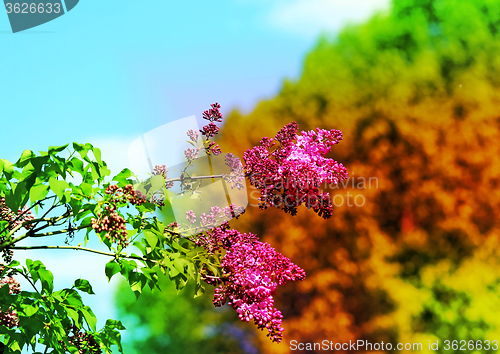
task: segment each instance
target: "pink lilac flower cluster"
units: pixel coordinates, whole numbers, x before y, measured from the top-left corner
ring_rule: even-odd
[[[215,278],[205,268],[203,276],[206,282],[216,286],[213,302],[215,306],[221,306],[227,303],[236,310],[241,320],[248,322],[252,320],[259,329],[267,329],[269,338],[278,343],[282,340],[282,313],[274,307],[274,296],[278,285],[283,285],[288,281],[304,280],[305,276],[305,271],[291,262],[288,258],[278,252],[268,244],[259,241],[256,235],[249,233],[241,233],[234,229],[230,229],[227,223],[208,231],[202,235],[198,235],[195,240],[196,244],[204,247],[211,253],[221,250],[225,250],[225,254],[222,259],[221,265],[223,272],[222,278]]]
[[[213,122],[210,122],[210,123],[206,125],[200,130],[202,134],[203,135],[209,138],[213,137],[219,133],[220,129],[220,128],[216,126]]]
[[[245,212],[245,208],[241,206],[237,206],[237,205],[232,204],[227,207],[224,207],[223,210],[224,215],[228,218],[236,218],[236,219],[242,214]]]
[[[186,212],[186,218],[189,222],[190,224],[194,224],[196,221],[196,216],[194,212],[192,211],[194,210],[190,210]]]
[[[212,208],[211,206],[210,213],[207,215],[206,213],[202,213],[200,217],[201,225],[203,227],[208,227],[215,226],[216,223],[220,213],[221,213],[221,209],[217,206],[213,206]]]
[[[237,156],[231,153],[227,153],[225,157],[225,163],[230,169],[230,173],[223,176],[226,182],[231,184],[231,188],[235,188],[240,189],[244,188],[244,184],[245,176],[243,168],[243,165],[240,160]]]
[[[240,242],[251,242],[258,241],[258,237],[256,235],[249,233],[241,233],[234,229],[230,229],[229,224],[226,222],[203,233],[197,234],[192,240],[199,246],[203,247],[209,251],[209,253],[213,253],[219,250],[228,249],[234,244]]]
[[[195,148],[189,148],[184,151],[185,156],[188,161],[190,161],[198,158],[201,149],[202,148],[199,147]],[[189,137],[191,142],[196,144],[198,142],[199,134],[198,132],[191,129],[187,132],[188,137]]]
[[[188,130],[187,134],[191,141],[195,143],[197,142],[199,137],[199,133],[198,132],[191,129],[189,130]]]
[[[23,227],[28,230],[34,226],[29,222],[35,219],[35,218],[30,209],[28,209],[25,205],[22,209],[18,209],[17,214],[12,211],[5,203],[5,198],[0,198],[0,219],[8,222],[7,226],[0,226],[0,234],[6,235],[11,231],[18,228],[22,225],[25,224]],[[13,255],[13,251],[5,247],[2,251],[2,257],[6,263],[10,263]],[[7,240],[5,236],[0,236],[0,244]]]
[[[16,311],[10,311],[10,309],[5,312],[0,310],[0,325],[7,326],[5,327],[12,328],[18,326],[19,320]],[[9,288],[9,294],[18,294],[21,292],[20,288],[20,284],[14,278],[10,276],[4,276],[0,281],[0,287],[7,285]],[[5,267],[0,265],[0,273],[4,272]]]
[[[169,170],[167,168],[165,164],[161,165],[156,165],[152,173],[153,176],[160,175],[162,175],[166,181],[165,184],[165,188],[171,188],[174,186],[174,182],[168,181],[167,182],[168,177],[167,174]]]
[[[178,232],[177,232],[180,226],[181,225],[176,222],[172,222],[165,227],[164,234],[165,236],[172,235],[178,235]]]
[[[302,132],[302,136],[297,134],[299,128],[297,122],[292,122],[281,129],[274,138],[263,138],[259,145],[246,151],[244,155],[246,175],[250,183],[262,191],[259,199],[261,208],[277,207],[295,216],[298,208],[302,203],[326,219],[332,216],[332,203],[328,193],[323,193],[320,188],[323,184],[337,184],[348,177],[347,169],[340,163],[330,158],[326,158],[325,154],[329,153],[332,147],[340,142],[343,138],[342,132],[338,130],[326,130],[317,128],[316,131]]]
[[[215,289],[214,304],[220,306],[227,302],[237,311],[241,320],[249,322],[253,320],[259,329],[267,329],[269,337],[274,341],[281,342],[283,329],[281,312],[275,308],[273,296],[276,292],[277,286],[286,284],[287,281],[303,280],[305,276],[305,271],[294,264],[286,257],[278,252],[268,244],[256,241],[250,243],[238,242],[228,249],[221,263],[224,281]]]
[[[220,111],[221,106],[217,102],[211,105],[211,109],[204,111],[203,116],[203,118],[212,122],[222,122],[223,116]]]
[[[209,142],[209,143],[206,149],[207,154],[209,154],[218,155],[222,153],[222,151],[219,145],[214,142]]]
[[[220,129],[214,122],[222,122],[223,117],[220,111],[220,104],[216,103],[211,105],[211,109],[207,110],[203,114],[203,118],[209,121],[210,123],[202,127],[200,131],[202,135],[206,137],[206,141],[213,137],[219,133]],[[213,142],[209,142],[205,149],[207,154],[219,155],[221,152],[219,145]]]
[[[186,159],[189,161],[197,159],[199,154],[200,148],[187,148],[184,152]]]
[[[35,218],[31,211],[25,205],[22,209],[18,209],[17,214],[12,211],[5,203],[5,198],[0,198],[0,219],[9,222],[8,230],[12,230],[16,228],[24,223],[28,223],[24,227],[25,229],[29,229],[33,226],[27,222],[29,222],[35,219]]]

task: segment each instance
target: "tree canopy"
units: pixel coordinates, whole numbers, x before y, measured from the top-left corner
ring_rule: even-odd
[[[269,134],[286,121],[295,120],[304,131],[319,126],[344,131],[344,141],[332,156],[343,162],[351,175],[347,184],[330,190],[338,205],[331,220],[309,224],[307,213],[282,222],[273,214],[250,209],[246,219],[239,221],[239,228],[258,233],[305,269],[309,276],[308,281],[288,286],[278,297],[284,310],[288,330],[283,340],[346,342],[357,339],[391,342],[424,342],[437,339],[491,340],[499,333],[500,323],[491,310],[500,301],[498,261],[499,225],[494,216],[499,213],[500,65],[500,2],[487,0],[460,1],[448,0],[395,0],[389,13],[376,15],[365,23],[347,27],[336,36],[323,36],[305,58],[301,75],[297,80],[285,80],[280,91],[274,98],[260,102],[248,116],[235,111],[229,116],[222,133],[221,146],[240,152],[256,143],[263,132]],[[263,350],[270,353],[289,352],[289,347],[270,347],[263,343]],[[346,193],[350,193],[352,206],[348,206]]]

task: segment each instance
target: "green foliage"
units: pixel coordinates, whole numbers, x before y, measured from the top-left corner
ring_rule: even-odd
[[[209,255],[205,249],[196,246],[194,242],[180,236],[179,230],[166,226],[154,216],[159,204],[165,204],[165,216],[172,213],[168,199],[172,193],[166,190],[164,175],[158,175],[140,183],[129,169],[124,169],[108,183],[105,178],[111,174],[106,164],[101,158],[101,151],[90,144],[73,143],[73,149],[66,152],[69,157],[60,156],[69,146],[49,147],[48,151],[37,154],[25,150],[15,164],[0,159],[0,205],[2,212],[0,223],[0,250],[6,260],[11,258],[10,253],[19,249],[69,249],[93,252],[112,258],[106,265],[104,270],[108,280],[118,273],[122,275],[135,295],[139,297],[146,287],[160,289],[158,277],[167,275],[179,292],[191,281],[194,295],[199,296],[206,292],[200,273],[201,269],[209,269],[214,276],[221,276],[220,261],[221,254]],[[0,326],[0,343],[5,344],[4,353],[18,353],[25,348],[36,349],[38,343],[53,353],[73,353],[91,348],[94,340],[106,353],[111,353],[111,346],[116,345],[122,351],[120,330],[125,329],[120,322],[109,319],[103,329],[96,330],[97,319],[90,308],[84,305],[79,292],[94,294],[91,284],[86,279],[76,279],[72,288],[54,291],[53,276],[41,261],[28,259],[24,267],[14,260],[7,266],[3,266],[2,277],[22,276],[30,283],[34,291],[23,290],[18,294],[5,285],[0,286],[1,311],[5,313],[17,313],[18,324],[13,326]],[[105,213],[116,220],[123,220],[126,231],[126,242],[120,243],[109,228],[98,229],[97,225]],[[65,246],[23,246],[19,243],[26,238],[52,237],[66,234]],[[94,232],[108,250],[94,250],[85,247]],[[76,246],[71,245],[77,230],[85,230],[84,239]],[[128,246],[134,247],[135,254],[124,252]],[[185,185],[191,188],[194,184],[184,180]],[[116,192],[111,192],[112,182]],[[32,212],[42,214],[35,217]]]
[[[162,275],[159,280],[162,290],[161,292],[146,289],[138,300],[132,295],[126,283],[121,284],[116,294],[116,302],[119,316],[128,327],[133,327],[134,331],[128,332],[124,339],[127,349],[131,354],[140,353],[162,354],[167,352],[171,354],[196,353],[226,354],[255,353],[251,342],[254,334],[239,323],[236,313],[229,308],[223,307],[214,311],[212,300],[213,290],[197,298],[193,298],[194,284],[189,284],[179,293],[168,277]]]
[[[16,260],[7,266],[6,272],[13,272],[24,277],[33,287],[33,291],[23,291],[19,294],[9,294],[9,286],[0,286],[0,296],[1,310],[5,312],[15,310],[19,320],[18,329],[10,329],[0,325],[0,335],[5,346],[4,353],[20,353],[25,346],[35,351],[38,343],[53,349],[53,353],[78,352],[77,347],[69,340],[68,333],[72,326],[91,334],[101,339],[101,348],[111,354],[110,345],[117,345],[121,349],[119,330],[124,329],[123,326],[107,325],[97,332],[96,327],[97,318],[90,308],[84,305],[81,297],[76,289],[64,289],[57,291],[53,291],[53,277],[51,272],[45,268],[42,262],[26,259],[26,266],[21,266]],[[77,279],[74,288],[92,294],[92,288],[87,280]],[[41,283],[41,291],[37,290],[36,285],[37,281]]]
[[[116,259],[109,261],[106,265],[106,275],[109,280],[116,274],[120,273],[127,278],[131,288],[138,298],[146,284],[151,289],[158,288],[158,276],[162,274],[167,275],[175,284],[178,291],[182,290],[189,280],[195,282],[195,297],[203,294],[205,290],[204,283],[200,277],[200,271],[204,266],[209,268],[215,276],[219,276],[221,272],[220,265],[220,254],[209,255],[206,249],[197,246],[191,241],[177,237],[175,234],[168,234],[163,223],[156,219],[153,223],[146,226],[143,231],[144,237],[138,240],[134,241],[133,245],[140,251],[141,255],[131,254],[132,259]],[[135,260],[139,260],[143,266],[139,265]]]
[[[95,294],[90,284],[87,280],[83,279],[77,279],[74,284],[73,287],[77,288],[79,290],[87,293],[93,295]]]
[[[74,143],[67,159],[58,155],[69,146],[49,147],[48,152],[41,152],[37,155],[31,151],[24,151],[18,161],[13,164],[5,160],[0,160],[0,197],[4,198],[4,205],[15,212],[10,220],[2,220],[0,231],[0,251],[9,252],[15,250],[19,242],[28,237],[48,237],[60,234],[68,234],[66,248],[80,249],[80,246],[70,246],[69,241],[77,230],[86,229],[86,242],[91,231],[91,219],[96,217],[106,197],[105,189],[110,184],[105,182],[105,177],[111,173],[101,158],[100,150],[89,144]],[[35,350],[37,343],[52,349],[52,353],[78,352],[78,348],[71,340],[69,334],[75,328],[93,336],[105,352],[111,353],[110,345],[117,345],[122,352],[119,330],[125,329],[118,321],[109,320],[104,328],[96,331],[96,317],[90,308],[84,305],[78,291],[95,294],[88,280],[77,279],[72,288],[54,291],[52,273],[38,260],[33,261],[28,259],[23,267],[15,260],[5,267],[2,276],[23,276],[32,286],[34,291],[23,291],[18,294],[9,294],[9,286],[0,286],[1,308],[3,312],[16,312],[19,322],[17,328],[0,327],[0,342],[4,343],[4,353],[19,353],[24,347],[30,347]],[[155,205],[145,205],[138,209],[138,215],[129,216],[136,228],[134,234],[138,234],[148,220],[145,215],[155,209]],[[118,252],[110,243],[106,243],[120,263],[128,262],[128,272],[121,272],[127,277],[131,277],[133,284],[137,283],[137,274],[132,263],[123,259],[126,255]],[[122,183],[132,183],[123,176],[132,176],[126,170],[116,177]],[[43,214],[40,218],[29,219],[25,217],[40,208]],[[48,246],[45,248],[61,248],[61,246]],[[62,225],[67,225],[65,229],[60,230]],[[50,216],[58,212],[58,216]]]

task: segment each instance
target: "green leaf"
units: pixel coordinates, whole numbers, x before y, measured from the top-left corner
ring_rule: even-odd
[[[118,174],[113,178],[130,178],[128,177],[134,176],[133,175],[132,171],[127,168],[125,168]]]
[[[77,279],[74,284],[73,287],[74,287],[81,291],[85,292],[89,294],[95,294],[89,281],[84,279]]]
[[[194,298],[201,296],[205,293],[205,286],[199,282],[196,283]]]
[[[110,176],[111,172],[111,171],[103,161],[101,166],[100,164],[99,174],[100,172],[101,177]]]
[[[38,316],[27,317],[21,316],[19,318],[19,328],[23,328],[23,330],[26,334],[29,337],[33,337],[41,332],[43,328],[43,321],[40,320],[40,315],[36,315]]]
[[[121,265],[119,264],[114,260],[112,260],[107,263],[105,267],[105,273],[108,279],[108,283],[110,281],[113,276],[117,273],[121,271]]]
[[[20,180],[18,181],[23,181],[25,180],[32,179],[34,184],[36,177],[36,173],[35,168],[31,162],[32,161],[28,161],[26,165],[24,167],[22,171]]]
[[[81,326],[82,323],[81,322],[82,317],[80,316],[80,312],[79,312],[71,307],[67,306],[66,305],[65,309],[68,315],[74,322],[80,326]]]
[[[54,193],[58,196],[60,200],[63,198],[65,189],[70,187],[68,183],[66,181],[62,180],[61,181],[57,180],[54,176],[49,179],[49,183],[50,187]]]
[[[85,319],[85,320],[91,329],[92,329],[95,333],[96,329],[97,320],[95,315],[89,306],[82,307],[84,308],[80,310],[83,315]]]
[[[52,293],[53,289],[53,274],[48,270],[44,268],[43,268],[38,271],[38,272],[42,286],[42,289],[48,292],[48,293]]]
[[[98,148],[94,147],[92,150],[93,153],[96,160],[99,164],[102,164],[101,155],[101,150]]]
[[[88,151],[90,151],[93,147],[92,145],[88,143],[86,144],[81,144],[74,142],[73,145],[74,150],[78,152],[79,153],[81,157],[85,159],[87,156]]]
[[[99,340],[101,348],[108,354],[112,354],[112,351],[110,349],[111,345],[117,345],[120,353],[123,353],[123,349],[121,343],[121,333],[111,326],[105,326],[102,331],[96,334],[96,338]]]
[[[149,245],[153,248],[155,248],[158,243],[158,238],[154,231],[150,229],[146,230],[144,230],[144,234],[145,238]]]
[[[159,191],[163,189],[165,182],[163,175],[158,175],[151,177],[150,181],[151,183],[151,190],[153,193]]]
[[[27,269],[31,269],[32,265],[33,267],[33,261],[31,259],[27,259],[25,260],[26,266],[29,268]]]
[[[79,293],[76,290],[72,289],[64,289],[60,291],[64,299],[64,303],[66,303],[77,308],[79,308],[83,306],[83,302],[81,297]]]
[[[185,272],[185,266],[186,268],[189,264],[189,263],[186,259],[182,258],[178,257],[180,258],[175,259],[173,262],[174,267],[181,273],[184,274]]]
[[[167,193],[165,195],[165,200],[163,201],[165,204],[164,206],[159,208],[160,210],[156,213],[160,216],[158,216],[164,224],[169,224],[175,221],[176,221],[174,210],[172,206],[171,200],[173,199],[173,193],[167,189]]]
[[[78,172],[79,174],[83,175],[84,171],[84,166],[83,161],[75,157],[72,157],[68,162],[68,164],[72,167],[72,171]]]
[[[20,262],[16,260],[12,260],[9,264],[8,266],[9,268],[13,268],[19,266],[20,264]]]
[[[32,186],[29,192],[29,197],[31,201],[32,204],[38,201],[43,199],[47,196],[49,189],[50,188],[46,185],[42,184],[37,184],[39,185]]]
[[[15,337],[21,337],[19,336],[21,335],[16,333],[15,335],[11,337],[9,342],[7,346],[8,349],[13,353],[17,352],[22,350],[22,346],[18,345],[24,341],[15,339]],[[7,352],[8,354],[8,351]]]
[[[13,172],[14,168],[13,164],[7,160],[4,159],[0,159],[0,174],[5,171],[5,172],[10,174],[11,173]]]
[[[41,261],[37,260],[33,262],[32,260],[26,258],[26,264],[29,271],[32,279],[35,284],[40,279],[42,286],[42,290],[48,293],[52,293],[53,289],[53,274],[48,270],[45,267]]]
[[[122,267],[121,272],[122,275],[128,279],[137,267],[137,263],[135,261],[131,260],[123,260],[123,259],[119,261]]]
[[[126,330],[126,329],[121,322],[121,321],[110,319],[109,318],[106,322],[105,326],[111,329]]]
[[[137,273],[134,273],[136,280],[131,283],[131,288],[137,298],[139,297],[147,283],[147,280],[144,274],[135,272]]]
[[[0,299],[5,299],[5,297],[9,295],[9,286],[6,286],[4,285],[0,287]]]
[[[100,166],[96,163],[92,162],[88,165],[91,167],[91,172],[92,180],[97,180],[101,177],[100,170]]]
[[[183,274],[179,274],[179,275],[173,278],[172,280],[174,280],[176,288],[178,293],[184,288],[187,283],[188,280],[187,279]]]
[[[80,187],[85,196],[91,196],[92,192],[93,192],[92,185],[84,182],[85,183],[80,184]]]
[[[48,156],[37,156],[33,157],[30,161],[38,175],[42,178],[39,182],[43,182],[47,180],[46,175],[46,173],[42,171],[44,166],[45,166],[49,163],[50,159],[51,158],[47,155]]]
[[[39,307],[37,304],[33,303],[31,304],[23,305],[21,308],[21,309],[25,316],[30,317],[34,315],[39,309]]]
[[[21,156],[15,164],[17,167],[21,168],[28,164],[30,160],[36,156],[31,150],[24,150]]]
[[[50,155],[54,155],[59,152],[63,151],[69,144],[66,144],[62,146],[55,146],[57,147],[51,146],[49,146],[48,154]]]
[[[127,169],[123,169],[120,173],[113,177],[112,181],[118,182],[118,184],[120,187],[124,187],[126,185],[131,183],[126,179],[133,176],[132,172],[129,169],[125,168]]]
[[[71,198],[69,202],[70,207],[71,205],[73,215],[78,215],[78,213],[80,210],[82,206],[82,201],[74,198]]]
[[[28,193],[30,188],[34,182],[34,178],[30,179],[32,180],[27,180],[20,182],[19,181],[15,187],[13,198],[14,198],[17,205],[17,208],[11,210],[17,210],[18,208],[22,208],[27,202],[29,197]]]

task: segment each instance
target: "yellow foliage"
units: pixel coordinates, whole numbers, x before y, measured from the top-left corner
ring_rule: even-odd
[[[295,218],[276,210],[260,211],[254,206],[233,227],[256,233],[306,270],[308,276],[301,284],[287,284],[277,295],[276,306],[284,311],[285,342],[278,346],[268,343],[263,335],[262,350],[266,353],[289,353],[289,340],[301,342],[346,342],[359,339],[397,343],[421,342],[426,353],[429,341],[497,339],[500,332],[500,318],[495,311],[500,306],[499,225],[496,217],[500,212],[500,7],[497,1],[395,0],[390,15],[375,17],[363,25],[348,27],[335,39],[322,38],[306,58],[302,75],[296,82],[285,81],[280,92],[275,98],[259,103],[253,112],[245,116],[237,112],[231,113],[223,130],[222,148],[241,154],[264,136],[272,136],[285,124],[296,120],[303,130],[322,128],[343,130],[345,139],[330,154],[350,171],[349,183],[330,190],[336,204],[333,217],[325,221],[303,207]],[[347,192],[354,201],[364,201],[361,206],[347,204]]]

